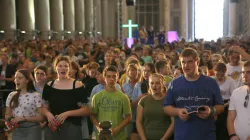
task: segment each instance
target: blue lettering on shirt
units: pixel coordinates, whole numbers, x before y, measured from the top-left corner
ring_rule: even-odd
[[[219,105],[223,105],[223,102],[219,87],[215,80],[207,76],[201,75],[198,80],[194,81],[187,81],[183,75],[170,83],[167,94],[164,100],[164,106],[168,106],[171,105],[177,108],[185,108],[189,111],[196,111],[198,107],[205,105],[210,106]],[[193,114],[189,115],[189,119],[186,121],[182,121],[179,117],[175,117],[175,130],[174,132],[175,136],[175,140],[216,140],[215,131],[215,122],[212,116],[207,119],[200,119],[197,115]]]

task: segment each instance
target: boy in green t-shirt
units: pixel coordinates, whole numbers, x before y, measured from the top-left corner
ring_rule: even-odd
[[[125,129],[124,129],[129,123],[132,119],[130,104],[128,97],[125,94],[118,90],[116,90],[116,85],[118,78],[118,71],[116,67],[114,66],[109,66],[104,69],[103,73],[106,84],[104,90],[103,90],[98,93],[93,97],[92,102],[91,114],[90,116],[93,123],[97,129],[99,134],[101,128],[100,127],[99,122],[106,121],[111,121],[112,123],[112,127],[111,129],[114,140],[126,140]],[[97,140],[99,139],[97,135]]]

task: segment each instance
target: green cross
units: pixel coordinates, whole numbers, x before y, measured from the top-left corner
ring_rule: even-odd
[[[138,24],[132,24],[132,20],[130,18],[128,21],[128,24],[123,24],[122,27],[124,28],[128,28],[129,32],[128,36],[129,34],[129,38],[132,38],[132,28],[134,27],[138,27]]]

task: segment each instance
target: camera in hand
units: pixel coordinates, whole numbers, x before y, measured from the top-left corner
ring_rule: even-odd
[[[99,140],[113,140],[111,133],[110,127],[111,129],[112,125],[111,121],[104,121],[100,123],[101,130],[99,136]]]

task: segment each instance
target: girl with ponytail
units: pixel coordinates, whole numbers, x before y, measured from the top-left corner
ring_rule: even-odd
[[[12,132],[12,140],[37,140],[41,139],[41,129],[38,123],[44,121],[45,118],[41,114],[42,101],[41,96],[38,92],[35,92],[35,90],[32,79],[33,79],[31,73],[27,70],[23,69],[19,69],[15,74],[15,79],[14,81],[16,85],[16,91],[11,92],[8,97],[6,103],[6,110],[5,119],[10,121],[13,124],[19,123],[19,127],[14,129]]]

